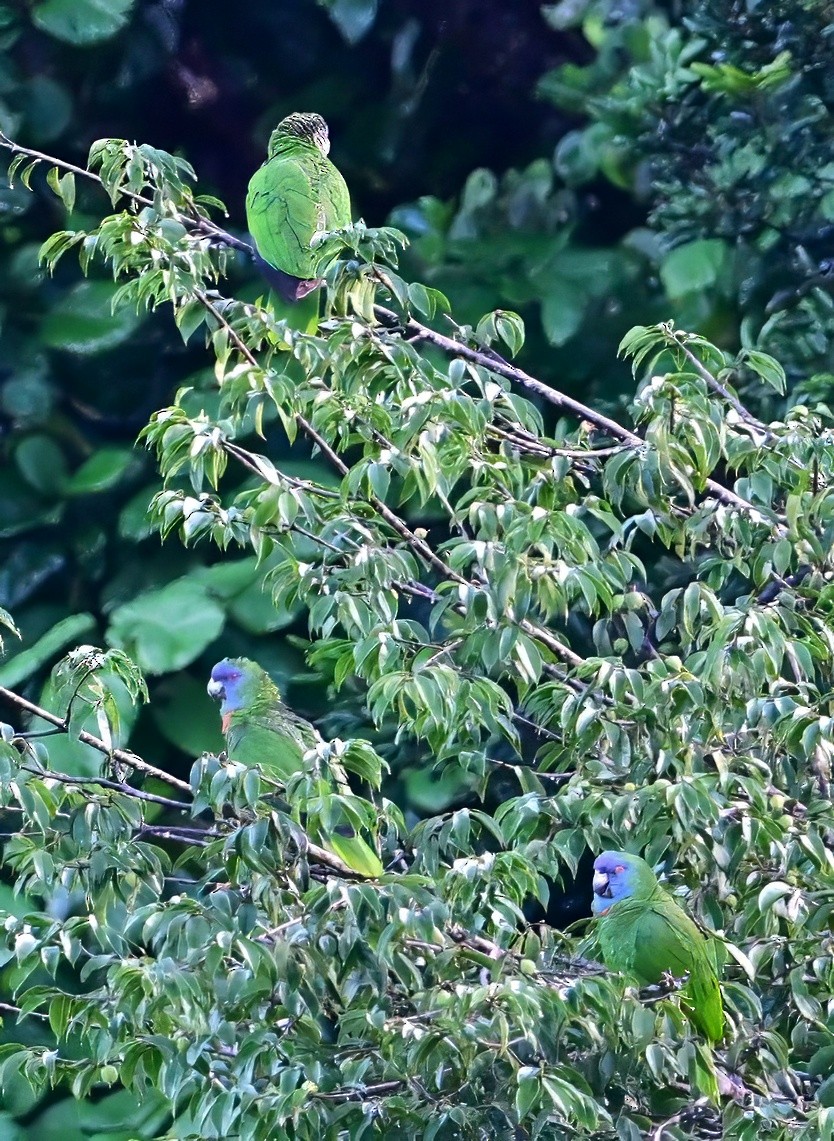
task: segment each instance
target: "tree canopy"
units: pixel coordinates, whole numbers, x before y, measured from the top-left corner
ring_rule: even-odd
[[[40,128],[22,75],[9,81],[24,110],[6,123],[9,322],[2,336],[17,354],[1,396],[8,420],[2,621],[7,626],[0,778],[3,818],[1,1136],[17,1141],[28,1128],[102,1138],[636,1137],[825,1138],[834,1135],[831,909],[832,471],[828,271],[821,256],[831,203],[824,163],[830,78],[818,42],[830,24],[825,3],[797,0],[785,16],[696,5],[678,25],[649,3],[614,18],[601,3],[529,5],[553,58],[541,59],[538,108],[559,105],[560,142],[520,168],[472,171],[454,200],[430,193],[332,233],[320,248],[325,285],[318,331],[305,332],[255,278],[239,200],[224,209],[216,176],[149,133],[142,142],[102,136],[82,159],[49,114]],[[628,849],[657,869],[717,946],[728,1032],[713,1049],[687,1019],[678,978],[647,989],[602,966],[590,912],[592,855]],[[354,796],[323,788],[314,767],[287,784],[227,758],[205,683],[217,657],[258,658],[351,778]],[[430,89],[449,43],[413,29],[407,6],[337,3],[288,7],[288,55],[307,26],[361,54],[396,45],[398,83],[420,71]],[[7,12],[8,46],[61,42],[120,52],[132,83],[155,25],[124,3],[71,8],[46,0],[24,18]],[[363,877],[314,840],[344,810],[378,837],[385,874]],[[338,104],[347,54],[318,89],[297,83],[292,98]],[[452,129],[431,168],[439,183],[458,172]],[[348,182],[384,132],[352,146],[345,130]],[[613,236],[590,225],[600,202],[618,203]],[[155,47],[186,71],[192,57],[164,35]],[[398,194],[402,152],[393,132],[387,173]],[[55,112],[62,82],[41,77],[41,96]],[[430,106],[412,94],[414,123],[431,122]],[[393,81],[385,113],[407,100]],[[381,201],[358,180],[355,203]],[[355,111],[372,98],[350,87]]]

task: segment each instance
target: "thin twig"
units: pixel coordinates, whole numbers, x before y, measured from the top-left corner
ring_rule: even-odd
[[[79,740],[109,757],[134,769],[159,779],[190,794],[192,790],[189,784],[154,766],[149,764],[133,753],[127,750],[109,747],[106,743],[82,728],[77,735]],[[0,686],[0,696],[30,713],[43,719],[69,734],[70,730],[67,720],[29,701],[6,687]]]
[[[718,380],[703,364],[684,342],[683,338],[685,334],[674,330],[671,335],[675,342],[699,376],[704,380],[707,386],[728,402],[746,423],[767,435],[771,434],[766,425],[751,414],[741,403],[736,396],[723,385]]]
[[[192,829],[182,830],[175,827],[169,828],[145,825],[136,832],[135,838],[140,839],[145,835],[149,835],[159,839],[169,840],[173,842],[191,846],[207,847],[210,841],[205,838],[206,832]]]
[[[516,723],[525,727],[544,737],[545,739],[561,743],[562,739],[559,735],[528,718],[516,710],[512,713],[512,718]]]
[[[182,811],[191,811],[191,804],[140,790],[124,783],[101,777],[81,777],[25,765],[21,765],[21,769],[44,780],[51,780],[71,785],[81,786],[94,785],[107,789],[117,791],[129,797],[149,803],[155,803]]]
[[[511,771],[514,775],[518,776],[520,772],[527,772],[543,781],[549,781],[560,783],[570,779],[577,774],[573,771],[557,773],[544,772],[532,766],[503,760],[496,758],[485,756],[484,761],[493,766]]]
[[[521,619],[518,623],[519,628],[525,633],[539,641],[565,662],[575,668],[584,665],[584,659],[562,643],[548,631],[540,626],[531,622],[527,619]]]
[[[20,1007],[4,1002],[0,1002],[0,1013],[9,1013],[18,1016],[39,1018],[48,1022],[48,1015],[37,1011],[32,1011],[24,1012]]]
[[[361,1102],[390,1093],[398,1092],[406,1088],[406,1082],[402,1080],[392,1080],[369,1085],[365,1085],[328,1092],[315,1091],[310,1095],[319,1100],[338,1102]]]
[[[540,381],[503,359],[499,354],[475,349],[428,327],[412,318],[406,324],[406,333],[413,339],[428,341],[448,354],[459,357],[511,380],[522,388],[537,395],[562,411],[589,422],[613,437],[636,448],[643,448],[647,445],[640,436],[595,410]],[[714,497],[727,505],[754,515],[764,521],[768,521],[765,512],[715,480],[707,479],[704,485]],[[377,310],[388,318],[397,318],[391,311],[378,306]]]
[[[338,491],[306,480],[302,480],[292,476],[283,471],[279,471],[281,482],[290,487],[303,491],[308,494],[339,501],[341,497]],[[230,441],[223,441],[223,449],[263,480],[264,473],[257,463],[257,458],[255,454]]]
[[[596,448],[568,448],[547,444],[538,439],[511,429],[490,425],[488,431],[495,436],[520,449],[543,458],[566,458],[592,461],[621,453],[631,445],[625,444]]]

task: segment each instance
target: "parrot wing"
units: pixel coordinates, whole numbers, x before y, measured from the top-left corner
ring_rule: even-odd
[[[627,899],[616,904],[601,918],[599,938],[604,958],[609,967],[633,975],[642,986],[657,983],[667,971],[676,977],[689,976],[684,992],[684,1002],[691,1020],[710,1040],[717,1041],[722,1036],[724,1027],[723,1007],[718,979],[703,937],[694,922],[668,894],[658,891],[649,899]]]
[[[310,248],[315,233],[347,226],[351,220],[349,194],[344,179],[332,163],[313,148],[305,148],[302,153],[278,155],[259,168],[250,180],[246,202],[247,223],[259,254],[267,263],[283,272],[304,280],[315,279],[320,258],[319,250]]]
[[[230,759],[246,765],[260,765],[265,773],[285,782],[302,769],[302,757],[309,746],[302,747],[291,735],[280,732],[265,718],[235,716],[230,722],[226,736],[227,752]]]
[[[304,755],[323,740],[314,725],[277,700],[269,708],[245,715],[240,714],[231,722],[227,735],[227,751],[230,758],[245,764],[259,764],[265,773],[285,783],[304,768]],[[328,771],[338,789],[338,796],[333,795],[334,807],[327,805],[325,793],[318,799],[322,808],[333,821],[330,827],[312,827],[310,833],[313,840],[329,850],[360,875],[375,877],[381,875],[384,869],[378,855],[368,842],[357,832],[338,803],[338,798],[352,795],[344,768],[332,759]]]

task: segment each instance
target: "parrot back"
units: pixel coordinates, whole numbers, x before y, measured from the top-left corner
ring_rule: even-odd
[[[247,223],[259,254],[269,264],[295,277],[308,280],[316,277],[320,253],[309,245],[315,234],[343,227],[351,222],[349,191],[342,176],[335,166],[313,146],[300,146],[291,151],[279,153],[260,167],[250,180],[246,202]]]
[[[632,975],[642,986],[658,983],[666,972],[676,977],[690,976],[683,992],[684,1002],[692,1022],[711,1040],[716,1041],[722,1036],[724,1025],[723,1007],[717,975],[703,936],[693,921],[666,892],[659,889],[649,898],[632,898],[615,903],[600,920],[598,936],[605,963],[613,969]]]
[[[227,752],[230,759],[246,765],[261,765],[265,773],[286,781],[301,769],[303,755],[307,748],[293,735],[282,732],[268,720],[255,717],[232,717],[227,734]]]

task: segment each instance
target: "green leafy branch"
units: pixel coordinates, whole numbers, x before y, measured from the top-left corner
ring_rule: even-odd
[[[627,445],[640,448],[645,445],[640,436],[586,405],[542,382],[509,363],[493,350],[480,349],[437,331],[410,316],[405,326],[405,333],[410,339],[432,343],[453,358],[461,358],[504,377],[563,411],[591,424]],[[35,167],[41,162],[49,163],[53,168],[81,175],[103,187],[114,202],[120,194],[139,205],[165,210],[167,184],[161,184],[159,194],[151,198],[136,189],[148,175],[142,163],[135,163],[131,174],[124,174],[130,167],[118,162],[120,141],[114,140],[110,150],[109,177],[20,145],[0,133],[0,144],[22,159],[28,157],[32,160],[27,168],[26,185]],[[198,207],[196,200],[183,193],[182,181],[178,178],[171,181],[177,192],[176,209],[172,216],[213,238],[220,244],[252,254],[252,247],[202,216],[194,217],[187,211]],[[761,425],[740,403],[735,395],[717,380],[682,341],[681,335],[668,328],[667,343],[682,348],[683,353],[713,390],[734,407],[747,422]],[[757,514],[753,505],[716,481],[709,479],[705,483],[706,490],[728,505]],[[220,316],[216,307],[202,291],[194,290],[195,297],[217,320]],[[373,308],[381,320],[399,325],[398,315],[378,305]],[[97,161],[108,151],[106,144],[95,144]],[[391,286],[392,275],[388,273],[380,278],[386,285]],[[626,341],[622,347],[630,352],[630,342]],[[193,171],[185,164],[188,175],[194,178]],[[510,345],[517,346],[519,341],[512,337]],[[254,359],[249,362],[257,368]]]
[[[310,665],[326,682],[353,689],[392,761],[403,743],[453,782],[459,806],[418,821],[407,837],[396,806],[375,805],[390,864],[378,881],[348,875],[309,848],[300,808],[287,813],[266,798],[275,786],[256,772],[206,754],[193,768],[194,811],[212,820],[203,836],[153,814],[183,809],[19,772],[19,753],[1,755],[24,790],[13,805],[25,823],[7,845],[6,862],[37,901],[57,889],[82,892],[87,912],[58,921],[44,909],[7,930],[7,948],[24,979],[41,966],[83,971],[84,994],[29,985],[19,1007],[48,1011],[61,1041],[83,1036],[83,1058],[57,1055],[51,1072],[85,1090],[98,1081],[165,1090],[171,1105],[193,1115],[191,1130],[268,1138],[290,1128],[306,1141],[330,1131],[453,1132],[541,1130],[634,1135],[678,1127],[715,1066],[672,994],[635,995],[621,980],[581,968],[576,940],[528,918],[592,849],[638,847],[652,864],[678,868],[695,916],[733,948],[723,981],[731,1032],[720,1054],[757,1099],[723,1108],[727,1135],[747,1139],[778,1116],[818,1137],[830,1108],[783,1094],[819,1077],[834,1040],[825,1020],[833,958],[823,935],[832,904],[829,777],[834,756],[831,549],[834,436],[826,408],[794,407],[766,427],[745,413],[733,387],[737,375],[779,388],[778,363],[746,352],[735,358],[669,324],[636,328],[622,342],[637,377],[633,431],[544,385],[493,350],[521,348],[521,320],[503,309],[449,333],[445,297],[396,273],[396,234],[351,226],[338,236],[351,253],[329,263],[325,312],[316,334],[295,331],[266,304],[245,305],[212,289],[224,268],[207,235],[188,225],[190,172],[160,154],[117,144],[99,149],[107,184],[147,198],[82,235],[58,235],[44,251],[48,265],[76,244],[84,267],[99,254],[122,281],[117,304],[171,305],[184,339],[203,329],[216,371],[203,407],[199,386],[156,414],[146,431],[166,484],[153,503],[159,532],[255,551],[281,612],[308,614]],[[284,472],[274,453],[301,438],[329,469],[320,481]],[[534,399],[564,416],[548,436]]]
[[[187,792],[191,792],[191,785],[157,767],[149,764],[131,751],[113,747],[85,729],[80,729],[77,734],[79,740],[97,750],[115,762],[162,781],[169,785]],[[0,686],[0,696],[29,714],[45,721],[62,733],[70,732],[70,717],[61,717],[39,706],[8,688]]]

